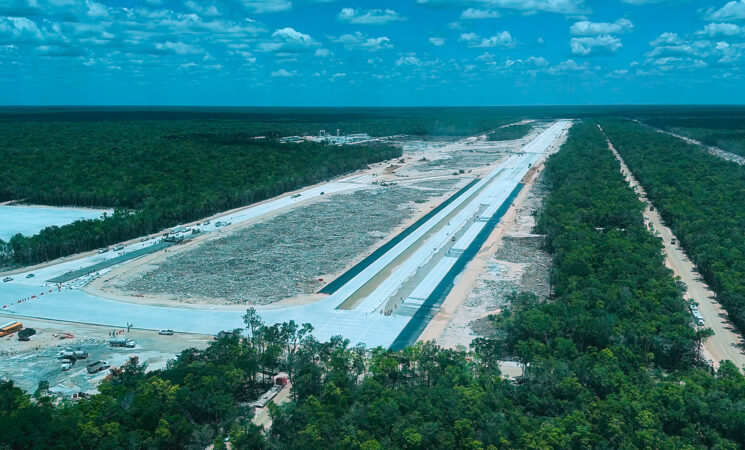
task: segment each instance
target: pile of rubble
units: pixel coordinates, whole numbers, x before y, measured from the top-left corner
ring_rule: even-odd
[[[415,205],[446,193],[446,188],[452,188],[454,183],[438,183],[424,189],[400,186],[380,187],[337,195],[246,227],[240,228],[225,236],[167,258],[160,266],[152,267],[127,282],[122,288],[127,292],[161,294],[182,301],[211,299],[222,303],[237,304],[268,304],[284,299],[316,292],[333,275],[341,272],[373,247],[377,246],[416,212]]]

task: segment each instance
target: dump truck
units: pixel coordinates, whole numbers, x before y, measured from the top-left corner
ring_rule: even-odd
[[[131,339],[123,338],[113,338],[109,340],[110,347],[115,347],[134,348],[136,345],[135,341]]]

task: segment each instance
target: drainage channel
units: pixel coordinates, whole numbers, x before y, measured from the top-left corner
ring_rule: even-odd
[[[321,289],[317,293],[326,294],[332,294],[360,273],[387,252],[438,213],[458,198],[476,184],[481,178],[476,178],[439,205],[376,250],[368,256],[358,263]]]
[[[430,321],[437,313],[440,307],[454,286],[456,278],[460,275],[467,265],[475,256],[487,240],[489,236],[499,223],[523,187],[524,183],[518,183],[517,185],[464,252],[460,255],[455,263],[424,302],[401,332],[390,346],[390,350],[400,350],[415,343]]]

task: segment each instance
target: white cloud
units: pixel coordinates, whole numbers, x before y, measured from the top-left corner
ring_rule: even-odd
[[[573,59],[569,59],[550,67],[545,72],[554,75],[570,72],[580,72],[588,70],[590,68],[585,64],[577,64]]]
[[[693,69],[702,68],[708,66],[705,62],[699,59],[674,57],[664,57],[652,61],[653,65],[660,70],[664,71],[668,71],[676,69]]]
[[[315,50],[314,56],[323,58],[327,57],[331,55],[331,53],[328,49],[324,48],[320,48]]]
[[[707,39],[693,40],[685,40],[673,33],[665,33],[651,42],[652,49],[646,53],[645,65],[653,66],[660,70],[685,69],[690,69],[713,65],[735,65],[741,60],[745,51],[745,43],[730,43],[723,41],[712,41]],[[708,30],[713,33],[723,31],[716,27]],[[700,35],[706,32],[706,28],[696,34]],[[734,31],[727,27],[726,32]]]
[[[682,42],[680,38],[677,33],[666,32],[663,33],[654,40],[650,42],[650,45],[654,46],[667,45],[671,45],[678,44]]]
[[[2,44],[27,42],[44,40],[44,36],[35,22],[25,17],[0,17],[0,40],[6,41]]]
[[[462,12],[460,18],[463,20],[471,20],[484,19],[497,18],[501,16],[497,11],[486,9],[468,8]]]
[[[415,56],[410,55],[408,56],[403,56],[401,57],[395,62],[396,66],[421,66],[422,62],[419,58]]]
[[[731,37],[745,34],[745,29],[736,24],[728,23],[709,23],[701,30],[695,34],[701,35],[705,35],[710,37],[725,36]]]
[[[88,9],[87,15],[92,18],[97,19],[103,19],[109,17],[109,11],[108,7],[101,3],[100,3],[90,0],[86,2]]]
[[[250,11],[256,13],[269,13],[286,11],[292,9],[292,3],[288,0],[241,0],[242,5]]]
[[[310,48],[318,45],[310,35],[298,31],[290,27],[274,30],[271,36],[271,40],[259,43],[257,50],[264,52],[284,52],[295,53],[307,51]]]
[[[705,15],[706,19],[710,21],[721,21],[740,20],[745,19],[745,0],[740,0],[738,1],[730,1],[720,8],[719,9],[711,8],[708,9]]]
[[[202,50],[192,45],[187,44],[182,42],[174,42],[168,41],[161,43],[156,43],[155,48],[162,51],[171,52],[175,53],[179,55],[184,55],[200,53],[202,52]]]
[[[550,12],[562,14],[579,14],[588,12],[584,0],[416,0],[419,4],[436,7],[448,6],[455,7],[460,7],[477,6],[486,4],[493,9],[510,9],[519,11],[528,14],[534,14],[540,12]]]
[[[283,68],[278,70],[271,72],[270,76],[274,78],[283,78],[292,77],[295,75]]]
[[[570,41],[570,47],[573,54],[583,56],[587,56],[600,53],[614,53],[622,47],[621,39],[608,35],[602,35],[600,36],[592,37],[572,38]]]
[[[405,18],[399,15],[396,11],[389,9],[376,9],[358,10],[354,8],[343,8],[337,15],[337,19],[342,22],[355,24],[376,25],[382,25],[394,22],[406,20]]]
[[[444,46],[446,41],[445,38],[437,37],[429,37],[429,42],[433,45],[437,47],[439,47]]]
[[[491,37],[482,37],[473,32],[463,33],[460,36],[459,41],[466,43],[468,47],[477,48],[504,47],[511,47],[515,45],[515,42],[511,35],[508,31],[503,31]]]
[[[629,73],[628,69],[619,69],[611,72],[606,75],[607,78],[620,78],[625,77]]]
[[[665,3],[684,3],[690,0],[620,0],[624,3],[636,5],[654,4]]]
[[[602,22],[580,21],[575,23],[571,26],[570,31],[571,34],[577,36],[593,36],[605,34],[623,33],[630,31],[634,28],[632,22],[623,18],[611,23]]]
[[[390,39],[386,36],[383,36],[375,38],[370,38],[366,35],[359,32],[352,34],[345,34],[336,38],[331,38],[331,41],[337,43],[344,45],[346,49],[351,50],[359,49],[373,52],[391,48],[394,46],[390,43]]]

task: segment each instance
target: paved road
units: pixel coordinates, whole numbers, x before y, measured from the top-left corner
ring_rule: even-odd
[[[672,239],[677,239],[670,229],[665,225],[656,209],[652,211],[653,204],[649,201],[643,188],[638,182],[626,165],[620,155],[609,141],[609,146],[620,162],[622,172],[631,186],[636,188],[639,198],[646,204],[645,217],[662,238],[666,257],[665,262],[673,271],[687,286],[685,296],[698,302],[700,312],[704,318],[706,327],[710,328],[714,331],[714,335],[704,343],[704,353],[714,367],[718,367],[720,362],[724,360],[731,360],[739,369],[745,367],[745,355],[737,346],[741,341],[741,337],[734,331],[734,327],[727,320],[722,307],[715,299],[713,291],[703,282],[694,264],[679,246],[672,244]]]

